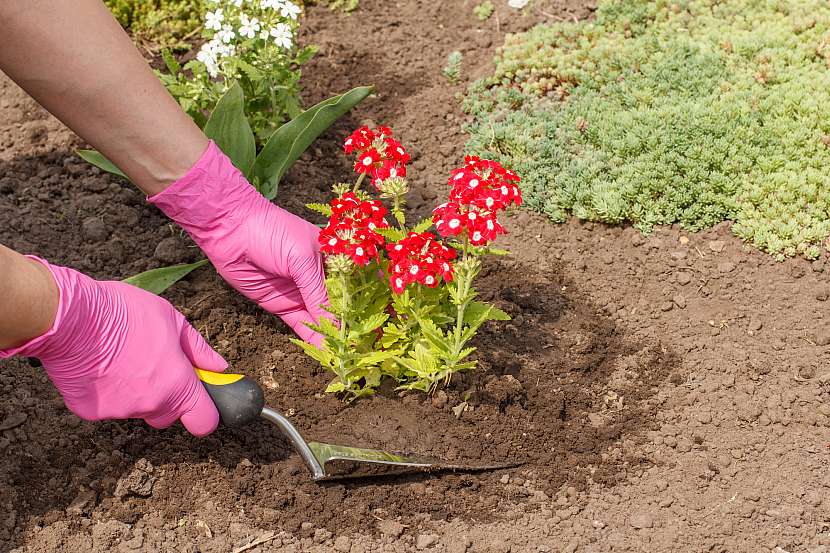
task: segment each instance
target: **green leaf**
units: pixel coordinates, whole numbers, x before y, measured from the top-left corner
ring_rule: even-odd
[[[326,393],[338,393],[346,391],[346,386],[341,382],[336,379],[329,384],[325,390]]]
[[[194,270],[207,264],[208,260],[204,259],[194,263],[177,265],[149,270],[125,279],[122,281],[156,294],[160,294]]]
[[[162,57],[165,64],[168,70],[171,75],[176,76],[181,70],[181,66],[167,47],[162,50]]]
[[[464,313],[464,323],[468,325],[479,325],[488,320],[511,320],[511,317],[503,311],[493,306],[477,301],[471,301],[468,305]]]
[[[105,171],[119,176],[128,180],[128,177],[114,164],[96,150],[92,150],[80,149],[75,152],[83,159],[89,163]]]
[[[333,358],[333,354],[323,349],[320,349],[313,345],[295,338],[290,338],[291,342],[298,346],[310,357],[319,362],[322,366],[326,367],[330,366]]]
[[[433,223],[432,218],[426,218],[419,222],[412,230],[413,232],[417,233],[421,233],[425,232],[430,228],[431,228]]]
[[[236,167],[248,178],[254,161],[256,150],[254,135],[244,112],[244,97],[243,92],[238,82],[234,82],[221,98],[214,109],[203,130],[206,136],[212,139],[231,160]]]
[[[372,315],[368,318],[355,325],[351,328],[351,332],[359,335],[363,335],[372,332],[384,324],[389,317],[389,315],[385,313],[377,313]]]
[[[252,175],[259,180],[259,190],[266,198],[273,199],[276,194],[278,184],[286,172],[318,136],[331,126],[336,120],[367,97],[372,92],[372,87],[358,87],[344,94],[326,100],[310,108],[275,131],[268,140],[253,165]]]
[[[357,366],[363,368],[369,367],[381,364],[382,362],[401,354],[401,351],[397,350],[389,350],[387,351],[376,351],[365,354],[361,356],[357,363]]]
[[[375,228],[374,231],[384,237],[387,241],[396,242],[401,240],[406,237],[406,233],[402,230],[397,228],[391,227],[384,228]]]
[[[307,208],[312,210],[325,216],[330,217],[332,214],[332,208],[328,204],[318,203],[307,203],[306,206]]]

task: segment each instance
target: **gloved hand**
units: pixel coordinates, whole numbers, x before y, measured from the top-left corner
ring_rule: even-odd
[[[323,337],[306,327],[304,322],[315,322],[328,313],[319,306],[327,302],[323,262],[317,239],[320,230],[312,224],[274,205],[254,189],[215,144],[211,141],[205,153],[186,175],[161,192],[148,199],[189,233],[206,254],[223,278],[236,289],[266,310],[279,316],[303,339],[316,345],[321,343]]]
[[[193,366],[212,371],[223,371],[228,365],[169,302],[157,296],[122,282],[97,281],[72,269],[51,265],[37,258],[33,258],[45,265],[54,277],[60,296],[56,317],[51,329],[42,335],[17,348],[0,351],[0,358],[18,355],[38,358],[63,397],[67,407],[80,417],[87,420],[142,418],[153,427],[165,428],[180,420],[189,432],[198,436],[209,434],[218,426],[219,416],[215,406],[194,371]]]

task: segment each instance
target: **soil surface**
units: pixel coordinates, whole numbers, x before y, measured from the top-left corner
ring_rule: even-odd
[[[191,438],[180,426],[158,432],[137,421],[83,422],[67,410],[41,370],[23,359],[0,362],[0,551],[432,552],[771,551],[830,552],[829,456],[830,452],[830,332],[823,319],[830,293],[828,258],[779,262],[745,247],[723,226],[696,235],[666,227],[645,238],[633,229],[580,223],[554,224],[522,210],[505,221],[511,234],[501,241],[513,256],[487,261],[479,287],[483,296],[514,316],[512,322],[488,325],[477,340],[480,370],[458,377],[432,397],[388,391],[349,406],[321,393],[330,378],[290,343],[287,327],[234,292],[209,268],[199,270],[165,294],[237,369],[260,380],[269,404],[283,411],[311,439],[416,453],[460,463],[523,462],[519,467],[492,472],[386,477],[315,485],[277,431],[263,423],[241,430],[222,429],[206,439]],[[499,2],[495,16],[482,23],[472,14],[473,2],[363,1],[351,16],[314,6],[305,19],[303,41],[320,45],[320,54],[305,68],[304,87],[309,104],[359,84],[375,84],[378,92],[319,140],[292,170],[276,198],[282,206],[312,219],[303,203],[326,199],[330,183],[351,177],[347,159],[339,153],[342,138],[361,122],[387,123],[413,152],[411,212],[423,216],[445,195],[448,172],[462,162],[465,137],[457,96],[473,78],[486,74],[503,35],[545,21],[591,17],[591,3],[538,1],[520,13]],[[0,243],[103,278],[120,278],[163,264],[196,260],[199,251],[134,189],[84,164],[72,151],[82,143],[5,78],[0,81]],[[464,52],[463,82],[450,86],[441,71],[452,50]]]

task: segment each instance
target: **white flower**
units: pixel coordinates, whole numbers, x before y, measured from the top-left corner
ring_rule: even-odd
[[[261,27],[259,20],[256,17],[249,19],[246,14],[241,14],[240,19],[240,26],[238,31],[240,36],[249,38],[250,39],[254,38]]]
[[[213,12],[208,11],[206,14],[205,26],[207,29],[211,29],[217,31],[221,30],[224,17],[223,10],[220,8]]]
[[[219,71],[218,60],[219,54],[217,50],[217,44],[212,41],[204,44],[202,46],[196,57],[198,61],[199,61],[205,65],[206,69],[211,77],[216,77]]]
[[[276,7],[283,16],[287,18],[296,19],[301,12],[301,8],[289,0],[284,0]]]
[[[261,0],[261,8],[265,9],[272,8],[276,8],[280,1],[281,0]]]
[[[231,3],[237,7],[238,8],[240,8],[244,2],[244,0],[231,0]]]
[[[237,36],[232,26],[226,23],[222,28],[222,30],[217,33],[216,36],[222,43],[229,44]]]
[[[280,23],[270,29],[270,36],[273,38],[276,45],[289,50],[293,44],[293,32],[290,26],[284,23]]]

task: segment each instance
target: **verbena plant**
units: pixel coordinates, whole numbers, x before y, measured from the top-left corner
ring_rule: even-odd
[[[449,200],[434,209],[432,217],[409,227],[403,210],[409,188],[405,176],[410,157],[386,126],[373,130],[363,126],[345,140],[345,153],[356,155],[355,170],[359,174],[354,185],[339,183],[332,188],[336,197],[328,204],[312,204],[308,206],[330,218],[319,239],[328,267],[329,310],[339,324],[324,318],[311,327],[325,336],[321,349],[294,339],[303,350],[336,376],[326,391],[344,394],[349,400],[373,393],[385,377],[394,379],[400,388],[430,392],[457,372],[476,367],[470,342],[484,321],[509,319],[508,315],[495,307],[479,301],[473,284],[480,271],[482,255],[507,253],[488,246],[504,230],[497,215],[512,204],[522,203],[518,176],[495,162],[467,156],[464,166],[451,172]],[[368,180],[377,198],[361,187]],[[437,235],[428,230],[434,226]]]
[[[233,83],[238,83],[244,94],[246,111],[257,143],[262,144],[285,120],[297,116],[302,111],[299,93],[300,67],[317,51],[312,47],[299,48],[295,42],[301,8],[289,0],[203,0],[206,9],[201,33],[202,45],[195,58],[182,66],[166,51],[164,57],[168,73],[159,72],[159,77],[185,110],[200,126],[205,124],[207,114]]]
[[[275,197],[279,183],[286,172],[318,136],[332,125],[334,121],[371,94],[371,87],[359,87],[313,106],[272,133],[261,149],[257,150],[252,130],[244,110],[244,97],[241,87],[234,82],[218,103],[204,126],[205,134],[212,139],[254,186],[269,200]],[[127,279],[130,283],[159,294],[195,269],[207,263],[203,260],[195,263],[155,269]],[[93,150],[78,150],[79,156],[103,170],[125,178],[124,173],[98,152]]]
[[[804,0],[757,2],[750,0],[608,0],[600,1],[595,21],[538,26],[525,34],[509,35],[496,61],[496,74],[473,85],[464,107],[475,116],[470,145],[472,151],[509,163],[524,176],[528,205],[559,222],[570,214],[586,219],[615,223],[629,220],[646,233],[656,224],[679,223],[692,231],[708,227],[726,219],[734,221],[733,232],[762,249],[780,257],[799,254],[813,259],[830,232],[830,122],[825,113],[830,97],[830,4]]]

